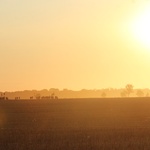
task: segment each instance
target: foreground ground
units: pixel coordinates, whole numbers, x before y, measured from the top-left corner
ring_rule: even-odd
[[[82,99],[54,100],[56,101],[49,100],[39,101],[35,100],[13,101],[0,101],[0,150],[70,150],[150,150],[150,98],[132,98],[120,99],[115,99]]]

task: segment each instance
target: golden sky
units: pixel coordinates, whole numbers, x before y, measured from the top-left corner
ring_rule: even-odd
[[[150,22],[148,18],[150,18],[150,5],[149,1],[135,0],[67,0],[63,1],[59,0],[2,0],[0,2],[0,86],[0,91],[10,91],[30,89],[58,88],[61,89],[66,88],[76,90],[82,89],[84,88],[89,89],[110,88],[108,87],[120,88],[129,83],[133,84],[137,88],[143,88],[150,87],[149,81],[150,75],[150,32],[149,28]]]

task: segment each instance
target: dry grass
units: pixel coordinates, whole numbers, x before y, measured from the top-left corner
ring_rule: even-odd
[[[137,98],[119,99],[115,99],[83,99],[47,101],[28,101],[30,100],[22,101],[0,101],[0,150],[34,150],[32,149],[41,150],[150,150],[150,99],[146,98]]]

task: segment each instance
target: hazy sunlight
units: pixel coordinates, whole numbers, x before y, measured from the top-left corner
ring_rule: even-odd
[[[150,48],[150,2],[149,5],[147,5],[140,11],[132,22],[132,31],[136,39],[139,42],[145,47],[148,48]]]
[[[124,87],[125,84],[129,83],[133,83],[135,87],[144,88],[149,86],[150,68],[149,70],[150,56],[150,0],[97,0],[92,1],[80,0],[66,0],[65,2],[61,0],[43,0],[45,1],[35,0],[28,1],[24,0],[19,1],[6,0],[8,1],[0,0],[0,47],[1,57],[0,62],[1,66],[0,79],[1,91],[10,91],[51,89],[49,88],[80,90],[85,88],[88,89],[97,89],[113,87],[117,88]]]

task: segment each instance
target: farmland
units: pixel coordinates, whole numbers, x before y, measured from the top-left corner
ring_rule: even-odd
[[[150,148],[150,98],[108,98],[104,99],[70,99],[48,100],[4,100],[0,101],[0,149],[3,150],[34,150],[32,149],[41,150],[111,150],[149,150]]]

